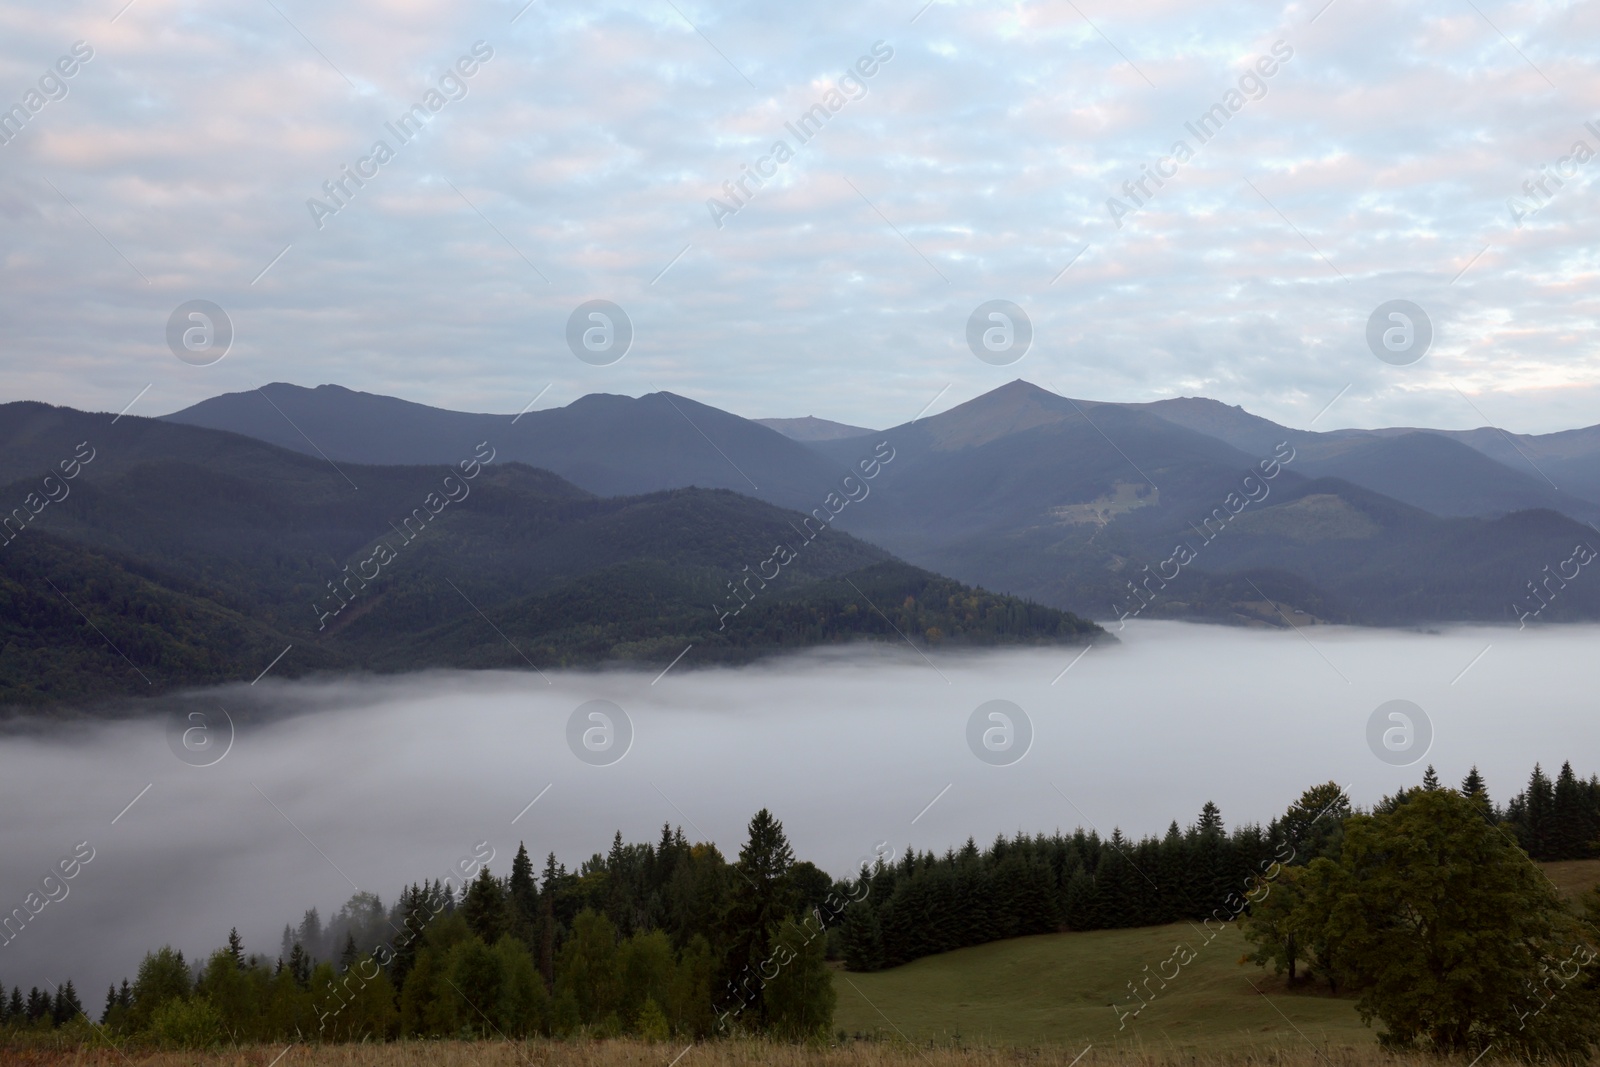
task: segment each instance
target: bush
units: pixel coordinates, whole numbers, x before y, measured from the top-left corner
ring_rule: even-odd
[[[182,1049],[199,1049],[215,1047],[223,1041],[224,1033],[220,1014],[204,996],[168,1000],[155,1010],[152,1016],[149,1029],[152,1036],[164,1047]]]

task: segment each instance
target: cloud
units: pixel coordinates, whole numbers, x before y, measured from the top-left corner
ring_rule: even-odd
[[[908,419],[948,382],[950,404],[1023,372],[1078,396],[1122,401],[1198,392],[1301,426],[1349,383],[1322,426],[1482,422],[1451,386],[1475,396],[1487,417],[1525,431],[1591,422],[1597,373],[1593,176],[1585,171],[1519,229],[1505,202],[1588,133],[1600,13],[1513,3],[1466,10],[1443,0],[1398,9],[1372,0],[1246,5],[1126,4],[832,4],[779,14],[759,3],[659,6],[521,2],[208,6],[188,0],[141,0],[119,15],[87,1],[0,19],[0,102],[21,97],[78,40],[95,56],[0,154],[0,314],[8,326],[0,394],[116,411],[152,382],[136,413],[155,413],[268,381],[331,382],[457,408],[514,412],[549,384],[541,405],[565,403],[587,392],[677,391],[749,416],[814,414],[872,426]],[[705,204],[879,40],[895,57],[720,230]],[[1119,230],[1106,205],[1279,40],[1295,57]],[[319,231],[306,205],[481,40],[495,57]],[[1435,319],[1436,345],[1424,361],[1401,369],[1374,360],[1363,340],[1367,315],[1388,298],[1414,299]],[[1025,363],[996,370],[973,359],[961,339],[968,313],[995,297],[1021,303],[1037,329]],[[599,296],[627,308],[638,338],[623,362],[601,369],[574,360],[561,338],[572,307]],[[227,359],[202,369],[174,360],[163,339],[171,309],[190,298],[214,299],[233,317],[238,338]]]

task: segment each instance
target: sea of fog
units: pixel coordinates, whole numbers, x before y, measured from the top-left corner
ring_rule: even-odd
[[[1116,645],[961,654],[880,646],[789,657],[742,668],[693,669],[693,651],[669,671],[465,672],[224,687],[150,703],[148,718],[49,727],[14,721],[0,737],[0,915],[20,906],[52,865],[87,841],[94,855],[0,953],[0,983],[28,986],[72,979],[96,1013],[107,983],[133,973],[144,951],[169,942],[194,958],[215,949],[237,925],[248,949],[275,955],[282,926],[315,904],[326,921],[359,886],[390,902],[402,883],[434,877],[487,840],[501,874],[523,840],[539,865],[550,850],[570,867],[607,848],[616,829],[628,840],[656,840],[664,822],[735,855],[750,815],[765,805],[783,821],[796,853],[840,877],[876,851],[946,848],[1004,833],[1084,829],[1140,835],[1191,822],[1207,799],[1218,803],[1228,824],[1271,819],[1310,784],[1337,779],[1359,806],[1419,779],[1428,762],[1455,783],[1476,763],[1501,803],[1523,785],[1534,761],[1600,771],[1594,708],[1596,627],[1462,628],[1435,634],[1318,627],[1303,633],[1142,622],[1128,625]],[[186,748],[169,711],[210,715]]]

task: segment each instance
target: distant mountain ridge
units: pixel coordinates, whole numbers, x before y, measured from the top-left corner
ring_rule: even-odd
[[[224,426],[337,462],[446,462],[464,442],[492,437],[503,456],[550,470],[592,494],[647,493],[693,486],[726,488],[822,518],[921,567],[1097,619],[1120,618],[1136,603],[1141,617],[1205,618],[1276,626],[1288,619],[1394,624],[1468,620],[1523,621],[1544,567],[1598,534],[1600,495],[1584,496],[1585,484],[1600,486],[1600,427],[1539,436],[1393,429],[1314,432],[1291,428],[1198,396],[1127,405],[1075,399],[1017,380],[931,416],[862,437],[844,435],[855,428],[814,418],[758,423],[666,392],[635,398],[593,394],[562,407],[514,417],[446,412],[324,385],[314,390],[284,385],[212,399],[167,419]],[[1292,453],[1259,501],[1246,501],[1224,537],[1199,537],[1195,531],[1240,494],[1241,478],[1282,446]],[[1540,621],[1600,617],[1600,588],[1574,578],[1533,617]],[[842,487],[867,446],[892,448],[898,458],[846,509]]]
[[[794,440],[803,442],[841,439],[871,435],[873,430],[809,416],[798,418],[767,418],[751,420],[774,430]]]
[[[1076,642],[1100,635],[1098,626],[1056,609],[980,590],[907,564],[823,521],[724,489],[681,488],[605,497],[496,453],[497,428],[442,461],[374,466],[291,451],[239,434],[170,422],[19,403],[0,406],[0,500],[16,503],[18,514],[0,513],[0,705],[70,701],[253,678],[270,665],[276,678],[322,671],[400,671],[432,666],[544,669],[617,660],[665,665],[692,645],[695,655],[683,666],[747,660],[766,653],[858,639],[961,645]],[[884,614],[842,599],[851,587],[880,604]]]

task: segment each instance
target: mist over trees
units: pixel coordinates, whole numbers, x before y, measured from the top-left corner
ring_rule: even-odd
[[[1120,832],[1000,836],[985,849],[971,840],[942,854],[908,851],[838,881],[795,855],[780,822],[764,808],[749,821],[745,842],[731,862],[711,843],[692,843],[668,824],[654,844],[613,841],[571,871],[551,853],[537,869],[524,844],[502,870],[485,843],[443,877],[411,883],[387,907],[375,893],[357,892],[326,920],[315,907],[284,928],[273,953],[251,952],[234,929],[206,959],[191,961],[168,945],[148,954],[133,977],[107,989],[96,1023],[73,983],[0,994],[0,1034],[64,1031],[88,1043],[101,1034],[169,1047],[208,1047],[227,1041],[380,1041],[398,1038],[637,1037],[694,1040],[739,1033],[802,1042],[829,1034],[835,1002],[832,966],[872,972],[952,949],[1023,935],[1177,923],[1213,933],[1238,920],[1251,948],[1242,960],[1286,974],[1291,989],[1313,983],[1349,998],[1386,1044],[1459,1054],[1497,1045],[1536,1059],[1570,1059],[1600,1042],[1600,890],[1571,910],[1532,860],[1600,857],[1600,779],[1581,780],[1566,763],[1553,781],[1537,766],[1525,788],[1499,809],[1476,767],[1452,790],[1428,767],[1420,784],[1356,811],[1337,782],[1312,786],[1269,823],[1226,827],[1221,810],[1207,801],[1190,824],[1133,842]]]

